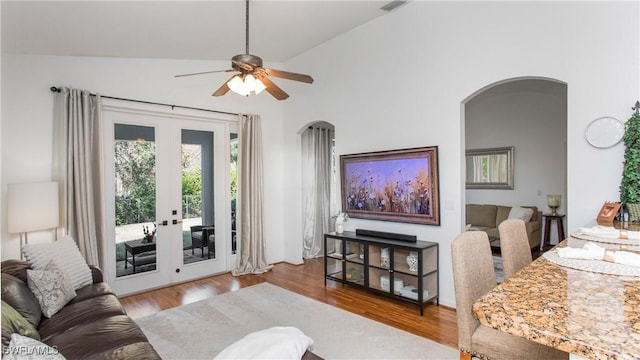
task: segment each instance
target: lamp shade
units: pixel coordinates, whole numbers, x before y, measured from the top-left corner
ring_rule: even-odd
[[[8,233],[24,233],[32,231],[46,230],[58,227],[59,223],[59,191],[57,182],[42,182],[36,183],[8,184],[8,191],[7,209],[8,215]]]
[[[266,88],[263,82],[259,79],[250,74],[245,75],[237,75],[232,78],[227,84],[232,91],[237,93],[243,96],[248,96],[252,92],[258,94]]]

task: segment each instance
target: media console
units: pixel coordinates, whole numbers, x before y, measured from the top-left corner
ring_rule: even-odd
[[[420,306],[420,314],[423,315],[423,305],[434,300],[439,306],[439,282],[438,278],[439,258],[439,250],[438,243],[418,240],[410,240],[410,235],[387,233],[377,233],[385,235],[402,235],[400,240],[364,235],[360,229],[356,232],[330,233],[324,234],[324,254],[325,286],[328,279],[341,283],[356,286],[375,293],[414,303]],[[372,234],[376,232],[365,231],[366,234]]]

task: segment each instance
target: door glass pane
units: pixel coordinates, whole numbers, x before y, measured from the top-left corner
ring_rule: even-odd
[[[155,228],[156,202],[156,154],[155,129],[151,127],[133,125],[115,124],[115,147],[114,151],[115,173],[114,185],[115,189],[115,231],[116,253],[116,277],[156,270]]]
[[[231,243],[231,249],[233,255],[237,253],[236,225],[236,221],[237,187],[237,166],[238,146],[239,142],[237,133],[230,133],[230,152],[231,156],[230,163],[230,172],[231,194],[231,237],[230,235]]]
[[[213,185],[213,132],[207,131],[188,130],[182,129],[181,169],[182,175],[182,252],[183,263],[186,264],[215,258],[215,227]]]

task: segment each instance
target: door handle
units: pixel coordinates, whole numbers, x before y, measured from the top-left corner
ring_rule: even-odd
[[[159,224],[162,226],[166,226],[168,225],[168,221],[166,220],[163,221]]]
[[[181,220],[173,219],[172,222],[172,224],[175,224],[173,225],[184,222]]]

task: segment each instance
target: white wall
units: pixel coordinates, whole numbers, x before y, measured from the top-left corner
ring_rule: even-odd
[[[265,234],[267,261],[272,262],[283,260],[282,198],[283,156],[280,144],[282,136],[282,105],[265,92],[261,94],[247,98],[231,93],[216,99],[210,95],[228,78],[228,74],[208,75],[185,78],[173,78],[174,74],[229,68],[229,62],[181,61],[167,60],[36,56],[3,54],[2,59],[2,205],[2,212],[6,211],[6,184],[14,183],[51,180],[52,120],[53,96],[49,88],[53,86],[66,86],[88,90],[104,95],[232,112],[257,113],[262,115],[263,129],[265,180]],[[17,234],[8,234],[2,231],[2,259],[19,258],[19,238]],[[47,232],[28,234],[33,242],[50,240],[51,235]],[[6,218],[2,217],[2,228],[6,229]]]
[[[540,77],[556,79],[568,85],[567,136],[568,191],[567,198],[568,230],[572,230],[594,219],[604,200],[617,199],[623,149],[619,146],[611,149],[601,150],[590,147],[583,138],[584,129],[591,120],[606,115],[626,120],[631,114],[630,108],[640,96],[639,30],[637,24],[640,9],[637,2],[606,3],[594,2],[430,2],[412,1],[388,14],[334,39],[294,59],[291,64],[303,68],[317,80],[312,87],[297,87],[294,100],[286,104],[283,142],[288,152],[284,161],[289,165],[286,185],[294,196],[284,198],[291,230],[285,233],[289,257],[301,253],[299,244],[301,201],[297,191],[300,177],[299,138],[296,134],[302,125],[313,120],[325,120],[335,125],[337,153],[341,154],[432,145],[439,145],[441,214],[441,226],[426,226],[354,219],[345,224],[347,229],[364,228],[414,234],[421,239],[440,243],[440,280],[441,304],[455,305],[450,254],[451,240],[460,233],[463,225],[462,207],[465,202],[463,172],[464,144],[462,102],[477,91],[495,82],[518,77]]]
[[[564,193],[565,184],[566,134],[566,85],[552,81],[537,79],[527,79],[508,82],[489,88],[468,101],[465,108],[465,129],[466,149],[476,149],[514,146],[514,190],[466,189],[466,203],[512,205],[534,205],[544,212],[549,212],[546,201],[546,194],[562,194],[561,212],[564,213],[566,195]]]
[[[0,120],[0,149],[2,149],[2,132],[3,124]],[[2,86],[0,86],[0,118],[2,113]],[[4,206],[0,206],[0,219],[4,219],[5,210],[4,212]],[[4,234],[4,221],[0,221],[0,234]],[[0,156],[0,182],[2,178],[2,156]],[[1,8],[2,8],[0,5],[0,29],[1,27],[2,23]],[[2,68],[2,55],[0,52],[0,69]],[[2,72],[0,71],[0,84],[2,84]],[[0,50],[2,47],[1,35],[0,37]],[[2,253],[2,247],[0,244],[0,258]],[[4,183],[2,183],[2,189],[5,189]],[[1,191],[4,192],[4,190]]]
[[[441,304],[455,305],[449,244],[463,227],[462,207],[465,202],[463,174],[464,128],[461,103],[477,91],[500,80],[529,76],[552,78],[568,84],[567,137],[567,198],[568,230],[572,230],[592,220],[605,200],[617,199],[623,149],[619,146],[604,150],[592,149],[583,138],[584,129],[591,120],[606,115],[625,120],[631,115],[630,108],[640,96],[640,36],[636,21],[640,14],[638,2],[434,2],[412,1],[388,14],[340,36],[288,62],[280,68],[311,74],[315,79],[314,85],[287,82],[287,92],[293,95],[283,103],[274,102],[266,93],[246,99],[230,94],[217,100],[209,97],[223,79],[205,77],[175,80],[173,74],[227,67],[229,63],[118,59],[67,58],[2,55],[2,212],[6,204],[6,183],[50,179],[50,146],[52,96],[48,89],[52,85],[82,88],[109,95],[238,112],[262,113],[266,156],[267,254],[269,262],[283,259],[296,263],[301,262],[300,129],[309,122],[326,121],[335,125],[338,154],[438,145],[440,168],[441,227],[352,219],[346,229],[364,228],[414,234],[421,239],[440,242],[440,280]],[[2,258],[17,257],[17,237],[2,232]]]

